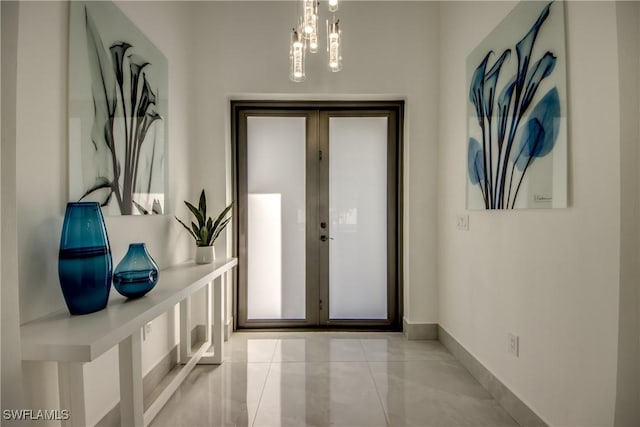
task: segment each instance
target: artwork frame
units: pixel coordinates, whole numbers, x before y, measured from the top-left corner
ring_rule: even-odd
[[[168,116],[168,61],[161,51],[135,26],[116,5],[108,1],[75,1],[70,3],[69,70],[69,196],[70,200],[98,201],[106,215],[162,214],[168,210],[167,190],[168,184],[167,168]]]
[[[543,208],[565,208],[567,204],[567,118],[566,43],[563,1],[521,1],[467,57],[467,129],[466,208],[481,210]]]

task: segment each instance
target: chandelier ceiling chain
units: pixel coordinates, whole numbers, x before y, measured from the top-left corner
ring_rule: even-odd
[[[318,11],[320,3],[318,0],[296,0],[297,15],[296,20],[296,26],[292,28],[290,47],[290,79],[295,82],[301,82],[305,80],[306,74],[305,67],[307,50],[311,53],[317,53],[318,47],[319,15]],[[338,0],[328,0],[328,10],[332,15],[330,20],[326,19],[326,49],[328,57],[328,67],[331,72],[339,72],[342,67],[342,35],[339,20],[334,13],[338,11]]]

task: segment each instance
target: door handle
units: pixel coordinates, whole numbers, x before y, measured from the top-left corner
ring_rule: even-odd
[[[325,235],[321,235],[320,238],[320,240],[324,242],[328,240],[334,240],[334,238],[333,237],[329,237]]]

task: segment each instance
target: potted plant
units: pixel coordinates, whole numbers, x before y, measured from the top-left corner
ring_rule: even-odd
[[[212,263],[215,259],[215,253],[213,245],[216,239],[228,224],[232,217],[225,218],[233,206],[233,202],[221,212],[214,221],[211,217],[207,217],[207,210],[205,193],[203,188],[200,196],[199,203],[197,208],[188,201],[183,201],[194,216],[197,222],[191,222],[191,227],[188,226],[178,218],[174,218],[188,231],[195,240],[196,246],[196,258],[195,260],[197,264],[203,264]]]

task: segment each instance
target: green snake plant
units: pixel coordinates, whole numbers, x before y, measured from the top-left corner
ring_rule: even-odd
[[[191,235],[195,240],[197,246],[200,247],[212,246],[217,238],[231,220],[231,216],[226,217],[234,203],[229,204],[217,217],[215,220],[207,216],[207,207],[205,194],[204,190],[202,190],[197,208],[188,201],[183,201],[195,218],[191,223],[191,227],[187,226],[183,221],[176,217],[176,219]]]

